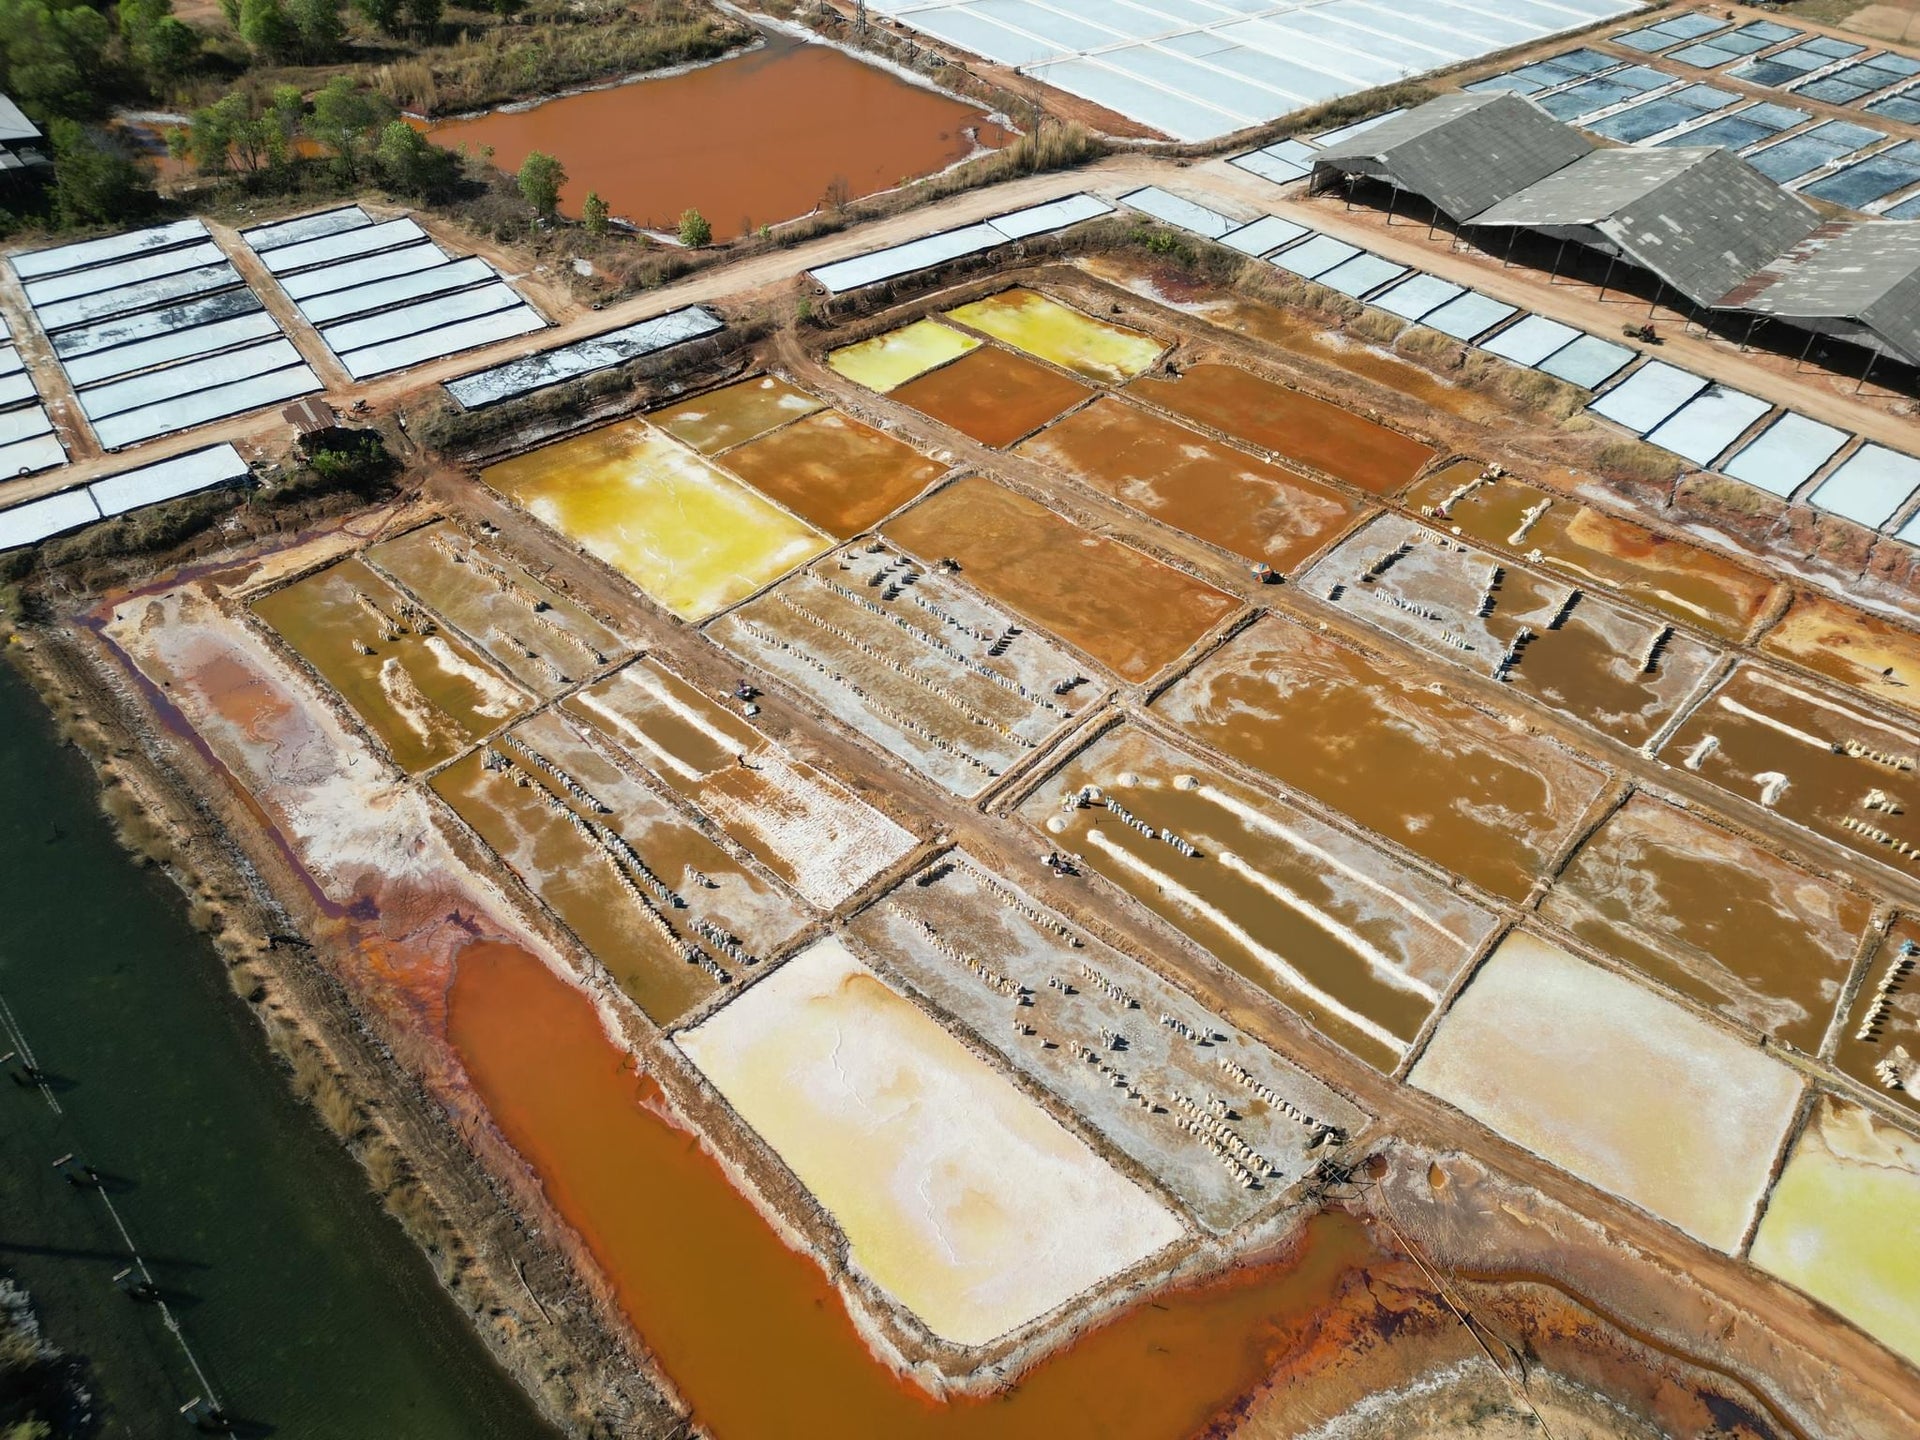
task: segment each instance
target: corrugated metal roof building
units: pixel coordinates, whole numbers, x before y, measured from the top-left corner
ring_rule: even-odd
[[[1444,95],[1323,151],[1315,160],[1315,185],[1339,174],[1370,176],[1423,196],[1456,221],[1472,227],[1522,229],[1587,246],[1653,274],[1701,308],[1765,317],[1854,344],[1920,368],[1920,221],[1867,220],[1823,223],[1819,211],[1724,148],[1593,148],[1583,133],[1521,98],[1497,93]]]
[[[1825,224],[1720,298],[1719,308],[1761,315],[1881,352],[1911,365],[1920,366],[1920,221],[1836,221]]]
[[[19,171],[48,165],[42,132],[9,97],[0,94],[0,172]]]
[[[1578,242],[1621,257],[1649,271],[1699,306],[1712,306],[1744,280],[1808,237],[1821,224],[1818,212],[1723,148],[1706,147],[1598,150],[1472,218],[1477,227],[1519,227]]]
[[[1584,133],[1553,118],[1531,100],[1507,92],[1459,93],[1445,95],[1384,121],[1314,155],[1315,186],[1329,173],[1367,176],[1424,197],[1454,221],[1463,222],[1582,158],[1595,148]]]

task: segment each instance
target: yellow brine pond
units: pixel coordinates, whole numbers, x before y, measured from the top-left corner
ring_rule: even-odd
[[[844,377],[882,394],[977,348],[982,341],[931,319],[923,319],[876,337],[831,351],[827,358],[829,366]]]
[[[1154,364],[1165,347],[1153,336],[1097,319],[1038,292],[1016,287],[947,312],[948,317],[1025,352],[1100,383],[1119,384],[1136,377]]]
[[[621,573],[680,618],[696,622],[747,596],[781,574],[828,549],[827,538],[647,423],[635,420],[612,425],[530,452],[486,469],[484,481]]]
[[[1755,1263],[1813,1295],[1913,1362],[1920,1363],[1920,1244],[1920,1140],[1896,1129],[1856,1103],[1825,1094],[1797,1142],[1771,1196],[1750,1255]]]
[[[682,1049],[834,1217],[848,1238],[851,1262],[944,1338],[965,1345],[980,1345],[1015,1329],[1180,1238],[1183,1230],[1171,1212],[1118,1172],[934,1020],[859,962],[836,937],[804,951],[707,1020],[676,1037]]]

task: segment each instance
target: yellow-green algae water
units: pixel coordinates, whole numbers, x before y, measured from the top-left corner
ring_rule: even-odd
[[[715,455],[824,408],[824,402],[770,374],[743,381],[648,414],[649,422],[707,456]]]
[[[828,538],[644,422],[635,420],[611,425],[489,467],[482,476],[488,484],[613,567],[680,618],[695,622],[749,595],[789,569],[826,551]]]
[[[1908,1359],[1920,1364],[1920,1140],[1892,1127],[1858,1104],[1830,1095],[1823,1096],[1775,1186],[1750,1254],[1755,1263],[1832,1307]]]
[[[1096,381],[1118,385],[1139,375],[1153,364],[1165,346],[1152,336],[1094,318],[1070,306],[1031,290],[1017,287],[946,312],[949,317],[1026,353]]]
[[[923,319],[869,340],[837,349],[827,356],[828,365],[844,377],[877,392],[885,392],[977,348],[983,342],[932,319]]]

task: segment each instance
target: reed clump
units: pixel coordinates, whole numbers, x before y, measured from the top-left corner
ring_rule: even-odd
[[[1702,474],[1683,487],[1686,500],[1707,509],[1748,519],[1770,518],[1785,507],[1782,502],[1753,486],[1723,477]]]
[[[177,851],[164,829],[153,820],[135,794],[110,772],[102,772],[101,807],[113,824],[119,841],[134,857],[138,865],[167,868],[177,860]]]
[[[1348,333],[1368,342],[1383,345],[1391,345],[1408,326],[1405,321],[1384,311],[1368,309],[1348,322],[1345,327]]]

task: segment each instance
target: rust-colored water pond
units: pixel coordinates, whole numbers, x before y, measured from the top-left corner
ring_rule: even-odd
[[[1289,621],[1270,617],[1228,643],[1156,702],[1156,709],[1204,741],[1347,814],[1391,839],[1502,896],[1518,899],[1565,842],[1606,781],[1603,772],[1516,725],[1510,726],[1440,692],[1418,673],[1374,659]]]
[[[1920,714],[1920,634],[1813,592],[1797,593],[1787,614],[1763,639],[1761,645],[1884,702]]]
[[[1020,444],[1018,452],[1049,463],[1156,519],[1248,559],[1265,560],[1284,572],[1306,560],[1353,519],[1361,505],[1330,487],[1283,470],[1160,416],[1105,396]]]
[[[925,561],[952,556],[973,585],[1069,642],[1128,680],[1143,680],[1164,667],[1239,606],[1235,599],[1133,548],[1086,531],[1038,503],[976,476],[947,487],[889,524],[887,536]]]
[[[1772,580],[1696,545],[1666,537],[1510,477],[1475,484],[1483,468],[1476,462],[1461,462],[1423,479],[1407,496],[1408,505],[1432,512],[1437,520],[1483,542],[1526,553],[1538,551],[1541,565],[1577,580],[1603,584],[1669,615],[1731,639],[1741,638],[1765,608],[1776,587]]]
[[[1022,814],[1125,891],[1244,976],[1308,1018],[1318,1029],[1383,1070],[1393,1070],[1448,985],[1495,925],[1493,915],[1409,864],[1311,817],[1299,806],[1234,781],[1209,764],[1128,725],[1110,732],[1048,780],[1022,807]],[[1116,821],[1111,804],[1147,825],[1146,832]],[[1192,855],[1171,847],[1161,837],[1171,832],[1195,847]],[[1088,785],[1100,790],[1102,799],[1082,804]]]
[[[1393,493],[1407,484],[1434,454],[1429,446],[1343,408],[1226,364],[1197,364],[1175,378],[1147,376],[1130,384],[1129,394],[1376,494]]]
[[[990,345],[982,347],[891,391],[892,397],[996,449],[1010,444],[1052,420],[1093,393],[1089,387],[1029,359]]]
[[[832,410],[811,416],[729,451],[720,462],[742,479],[825,532],[842,539],[858,534],[920,493],[947,468],[942,463],[921,455],[904,443]]]
[[[1818,1051],[1873,908],[1871,901],[1684,810],[1638,794],[1583,845],[1541,907],[1544,915],[1600,948],[1754,1030],[1772,1035],[1810,1054]]]
[[[562,161],[569,175],[562,206],[574,215],[587,192],[597,191],[615,215],[647,228],[673,230],[688,207],[706,216],[719,240],[810,212],[834,189],[854,199],[948,167],[981,147],[997,148],[1009,137],[978,111],[950,96],[912,84],[828,46],[771,35],[759,49],[683,73],[554,99],[534,106],[437,123],[427,130],[436,144],[493,149],[495,165],[515,172],[532,151],[550,154]]]
[[[839,1435],[907,1440],[1013,1440],[1098,1435],[1110,1440],[1184,1440],[1267,1376],[1352,1269],[1382,1260],[1357,1222],[1335,1213],[1311,1220],[1293,1255],[1131,1310],[1035,1368],[1004,1396],[939,1403],[874,1360],[856,1331],[838,1294],[816,1263],[785,1245],[694,1138],[664,1115],[655,1086],[606,1038],[591,1003],[522,950],[476,945],[462,953],[450,998],[449,1037],[499,1129],[540,1176],[552,1203],[582,1237],[629,1318],[706,1433],[729,1440]]]
[[[1660,759],[1691,771],[1732,794],[1910,876],[1920,874],[1920,818],[1914,810],[1916,768],[1920,768],[1920,735],[1764,666],[1748,663],[1740,665],[1709,699],[1692,711],[1663,747]]]

